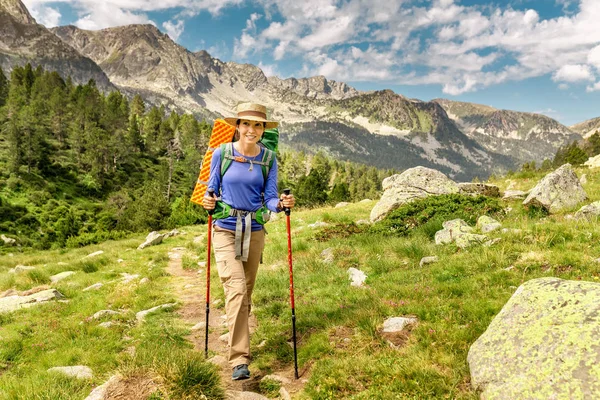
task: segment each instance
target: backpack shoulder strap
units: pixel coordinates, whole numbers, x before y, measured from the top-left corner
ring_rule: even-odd
[[[266,183],[268,175],[273,165],[274,160],[275,156],[275,152],[265,147],[263,155],[261,161],[261,166],[263,174],[264,181],[266,185]]]
[[[231,164],[234,158],[233,155],[233,142],[229,142],[220,145],[221,155],[221,180],[225,173]]]

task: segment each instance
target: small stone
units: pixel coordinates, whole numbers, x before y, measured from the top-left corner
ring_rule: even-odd
[[[140,284],[145,284],[150,282],[149,278],[145,277],[140,280]]]
[[[158,306],[156,306],[147,310],[139,311],[141,312],[136,313],[136,318],[139,322],[143,322],[148,314],[153,313],[161,309],[165,309],[174,307],[177,303],[168,303]]]
[[[49,372],[55,372],[63,374],[67,376],[72,377],[79,379],[93,379],[93,371],[89,367],[85,366],[67,366],[65,367],[54,367],[47,370]]]
[[[215,300],[211,303],[215,306],[217,306],[222,303],[222,300],[221,299],[217,299]]]
[[[31,266],[17,265],[17,266],[13,268],[8,271],[10,273],[14,273],[16,274],[36,269],[35,267]]]
[[[72,271],[66,271],[52,276],[51,275],[50,279],[52,283],[56,283],[76,273]]]
[[[215,356],[208,360],[208,362],[221,367],[224,368],[225,368],[229,366],[229,364],[226,358],[222,356],[218,355]]]
[[[117,261],[118,263],[122,263],[125,261],[122,259],[118,259]]]
[[[283,400],[291,400],[291,397],[287,390],[286,391],[285,387],[281,386],[279,392],[280,398]]]
[[[118,312],[111,310],[102,310],[97,312],[91,317],[94,319],[99,319],[106,316],[111,315],[120,315],[120,312]]]
[[[369,225],[370,223],[370,221],[365,219],[363,219],[356,221],[356,224],[359,225]]]
[[[196,324],[191,328],[189,328],[193,331],[204,329],[205,329],[206,325],[206,323],[204,322],[200,322]]]
[[[219,338],[220,341],[226,343],[230,342],[229,341],[229,333],[224,333],[226,334],[221,335]]]
[[[12,238],[8,237],[3,234],[1,235],[0,236],[0,237],[4,242],[5,245],[7,245],[11,246],[16,244],[16,240]]]
[[[113,375],[108,381],[101,385],[95,388],[85,400],[104,400],[108,391],[115,385],[116,385],[122,377],[119,375]]]
[[[102,286],[103,288],[103,283],[96,283],[84,289],[83,290],[83,291],[96,290],[101,288]]]
[[[317,228],[329,226],[329,224],[321,221],[318,221],[312,224],[309,224],[308,227],[313,228]]]
[[[119,274],[122,276],[121,282],[126,284],[138,278],[139,278],[139,274],[134,274],[123,273]]]
[[[197,286],[192,284],[188,284],[184,286],[184,290],[185,289],[195,288]]]
[[[328,249],[324,249],[321,253],[321,257],[324,263],[332,263],[334,260],[334,253],[332,248],[326,248]]]
[[[351,286],[358,287],[360,287],[364,286],[365,280],[366,282],[367,275],[362,271],[352,267],[350,267],[347,271],[349,278],[352,282],[351,281]]]
[[[97,251],[93,253],[86,255],[88,256],[83,257],[83,259],[95,257],[104,253],[104,251],[100,250],[98,251]]]
[[[101,323],[100,322],[99,326],[105,328],[109,328],[114,325],[116,325],[117,324],[112,321],[109,321]]]
[[[199,261],[201,262],[197,262],[197,265],[202,268],[206,267],[206,264],[208,264],[204,261]]]
[[[439,258],[438,256],[428,256],[422,258],[419,264],[420,267],[422,267],[425,265],[433,263],[438,262]]]
[[[503,239],[499,238],[493,238],[495,239],[488,240],[482,244],[486,247],[489,247],[500,242]]]
[[[264,348],[266,346],[267,342],[268,341],[264,340],[259,344],[258,343],[257,348]]]
[[[341,203],[337,203],[334,208],[340,208],[345,207],[351,203],[347,202],[339,202]]]
[[[271,374],[263,377],[261,380],[272,380],[278,382],[282,384],[290,384],[291,382],[288,378],[273,374]]]
[[[194,237],[193,242],[194,244],[198,244],[203,243],[206,239],[206,235],[202,235]]]
[[[383,332],[391,333],[396,332],[402,331],[407,326],[418,322],[417,318],[411,317],[408,318],[404,317],[393,317],[384,321]]]

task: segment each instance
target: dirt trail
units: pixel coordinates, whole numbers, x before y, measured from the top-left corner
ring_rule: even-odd
[[[169,262],[166,270],[172,277],[172,286],[181,306],[178,312],[184,322],[192,326],[205,321],[206,307],[206,268],[201,268],[200,274],[197,270],[183,270],[182,265],[182,258],[186,250],[182,247],[177,247],[169,250]],[[227,364],[228,345],[219,339],[221,335],[228,332],[224,322],[224,309],[213,305],[214,298],[213,293],[222,289],[213,284],[211,288],[211,303],[209,317],[209,339],[208,343],[209,355],[221,369],[221,375],[222,381],[227,391],[245,391],[258,392],[259,383],[264,374],[250,366],[252,374],[251,379],[240,381],[231,381],[231,367]],[[300,391],[303,387],[307,377],[302,375],[298,381],[294,379],[294,367],[280,371],[276,371],[272,373],[290,381],[282,385],[292,395]],[[197,351],[204,353],[205,349],[205,327],[192,332],[188,338],[193,344]],[[255,317],[251,316],[250,325],[251,333],[255,330],[257,325]],[[216,273],[216,266],[211,264],[211,275]]]

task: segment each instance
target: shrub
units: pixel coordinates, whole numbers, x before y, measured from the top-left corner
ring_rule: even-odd
[[[482,215],[498,216],[504,212],[499,199],[482,196],[473,197],[456,194],[447,194],[449,195],[432,196],[404,205],[388,214],[386,218],[372,226],[370,230],[375,233],[406,235],[416,228],[420,228],[423,233],[430,237],[441,228],[444,221],[460,218],[471,224],[476,223],[477,218]]]

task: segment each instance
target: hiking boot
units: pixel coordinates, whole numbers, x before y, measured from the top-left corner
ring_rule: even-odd
[[[233,380],[240,380],[249,379],[250,377],[250,373],[248,369],[248,365],[246,364],[241,364],[233,368],[232,379]]]

